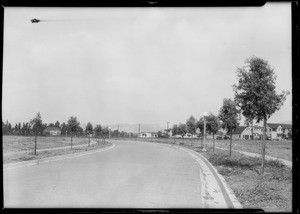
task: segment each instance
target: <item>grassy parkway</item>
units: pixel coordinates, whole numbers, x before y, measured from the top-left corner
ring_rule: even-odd
[[[112,149],[48,163],[4,170],[4,208],[21,208],[42,208],[52,207],[63,208],[167,208],[241,208],[239,203],[226,185],[223,184],[210,167],[196,155],[188,151],[170,145],[133,141],[123,141],[111,140],[115,145]]]

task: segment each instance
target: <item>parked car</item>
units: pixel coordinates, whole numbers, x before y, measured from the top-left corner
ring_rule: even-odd
[[[217,136],[216,139],[218,140],[222,140],[222,137],[221,136]]]
[[[225,141],[226,139],[230,139],[230,137],[226,135],[224,137]]]

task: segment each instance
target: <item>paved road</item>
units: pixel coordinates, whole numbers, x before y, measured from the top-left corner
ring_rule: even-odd
[[[115,141],[116,147],[112,149],[102,152],[45,164],[37,165],[14,169],[4,170],[4,207],[86,207],[97,208],[101,207],[110,208],[125,207],[134,208],[202,208],[202,204],[199,165],[195,159],[185,152],[179,150],[168,146],[150,143],[130,142],[121,142]]]

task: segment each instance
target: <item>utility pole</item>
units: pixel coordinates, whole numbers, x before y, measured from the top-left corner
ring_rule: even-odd
[[[138,136],[140,133],[140,125],[142,124],[138,124]]]
[[[166,133],[167,131],[167,136],[170,137],[169,134],[169,123],[171,122],[166,122],[167,124],[167,128]]]

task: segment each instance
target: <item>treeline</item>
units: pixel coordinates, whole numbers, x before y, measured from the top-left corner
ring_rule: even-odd
[[[2,134],[5,135],[31,136],[35,136],[35,129],[34,124],[30,122],[22,123],[21,122],[17,123],[13,126],[7,119],[5,123],[2,120]],[[91,134],[98,137],[100,136],[103,137],[108,137],[109,135],[109,128],[104,126],[98,125],[93,128],[92,124],[88,123],[88,126],[83,128],[81,127],[80,122],[77,126],[76,131],[72,133],[73,134],[77,136],[86,136],[87,134]],[[45,136],[50,133],[47,133],[43,131],[48,127],[56,127],[60,128],[62,137],[63,136],[69,136],[71,135],[71,127],[68,123],[62,122],[64,123],[57,121],[54,123],[41,123],[41,125],[37,126],[37,135],[40,136]],[[112,132],[111,130],[111,137],[133,137],[133,133],[129,133],[122,131],[117,130],[113,130]],[[92,132],[90,131],[93,130]]]

